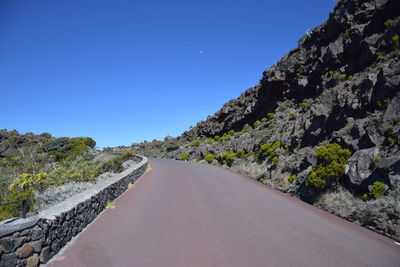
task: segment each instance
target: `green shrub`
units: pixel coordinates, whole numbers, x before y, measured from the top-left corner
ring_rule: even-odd
[[[45,138],[50,139],[52,138],[52,135],[50,133],[44,132],[45,133],[41,133],[40,136]]]
[[[191,145],[193,147],[199,147],[202,141],[200,140],[196,140],[192,142]]]
[[[4,198],[4,202],[11,202],[16,200],[25,199],[29,199],[31,200],[27,202],[27,211],[33,211],[35,204],[36,204],[34,200],[34,191],[29,189],[30,190],[12,190],[14,191],[8,193],[6,197]],[[23,203],[22,202],[18,202],[18,203],[2,206],[0,208],[0,221],[6,219],[20,216]]]
[[[395,138],[391,137],[389,137],[388,136],[387,141],[391,144],[395,143]]]
[[[258,121],[255,121],[253,125],[255,127],[259,127],[257,126],[261,125],[261,121],[257,120]]]
[[[342,81],[347,79],[347,75],[343,73],[339,74],[339,80],[341,80]]]
[[[175,151],[175,150],[179,149],[179,144],[173,141],[166,141],[166,143],[165,148],[167,152]]]
[[[361,199],[365,201],[369,199],[369,195],[366,193],[365,193],[361,195]]]
[[[287,181],[291,184],[297,179],[297,175],[292,175],[288,177]]]
[[[276,156],[272,158],[272,162],[274,166],[277,166],[279,163],[280,162],[279,157]]]
[[[62,138],[50,139],[45,142],[42,147],[42,152],[46,152],[54,156],[57,161],[68,160],[72,160],[78,156],[83,154],[89,147],[93,148],[96,144],[96,143],[92,138],[86,137],[73,138],[61,137]]]
[[[318,165],[313,168],[309,176],[306,181],[306,186],[310,188],[319,189],[325,189],[333,183],[337,181],[340,177],[344,175],[345,169],[345,163],[347,159],[351,156],[350,150],[341,148],[340,145],[333,143],[334,144],[329,144],[319,147],[316,151],[316,156],[318,161]]]
[[[206,153],[205,160],[206,162],[210,164],[211,163],[214,161],[215,157],[213,154],[208,153],[207,155]]]
[[[262,117],[261,122],[264,122],[268,119],[264,118],[263,118]]]
[[[370,199],[374,199],[378,198],[382,196],[386,193],[387,189],[386,185],[378,180],[371,185],[369,187],[369,192],[362,195],[361,196],[361,200],[362,198],[365,202],[366,201]]]
[[[275,115],[274,113],[268,113],[267,115],[270,120],[274,119]]]
[[[73,138],[71,139],[74,144],[83,144],[91,148],[94,148],[96,144],[96,141],[93,139],[89,137],[79,137],[77,138]]]
[[[221,137],[217,135],[217,136],[214,137],[214,140],[217,142],[219,142],[221,138]]]
[[[280,148],[281,146],[281,142],[277,141],[279,142],[269,143],[263,144],[259,150],[257,154],[257,158],[260,160],[262,160],[268,157],[269,158],[271,158],[275,156],[276,154],[276,149]]]
[[[224,142],[225,142],[229,141],[232,137],[230,134],[224,133],[222,137],[221,136],[221,141]]]
[[[289,115],[290,118],[293,119],[297,117],[297,114],[294,112],[290,112]]]
[[[188,153],[183,153],[182,155],[181,153],[180,160],[185,160],[183,161],[189,160],[190,156],[190,154]]]
[[[387,107],[388,103],[388,99],[383,99],[385,100],[378,100],[377,99],[376,104],[379,109],[385,109]]]
[[[395,21],[391,19],[387,19],[384,23],[385,26],[388,27],[392,25]]]
[[[225,152],[221,154],[220,161],[221,161],[229,166],[231,166],[233,163],[235,159],[236,155],[236,153],[233,153]]]
[[[375,199],[384,195],[387,189],[384,183],[377,181],[372,184],[369,195],[371,198]]]
[[[43,152],[57,152],[64,153],[68,151],[70,149],[72,142],[69,138],[65,137],[61,137],[56,139],[50,140],[44,143],[42,148]]]
[[[308,109],[308,108],[310,105],[309,100],[308,98],[304,98],[300,104],[300,106],[304,109]]]
[[[378,166],[377,165],[380,159],[380,154],[379,154],[375,156],[374,157],[372,161],[372,163],[374,166]]]
[[[228,133],[228,135],[232,135],[231,136],[235,134],[235,131],[234,130],[230,130]]]
[[[237,152],[237,155],[235,155],[239,158],[244,158],[245,154],[245,151],[243,149],[239,149]]]
[[[330,78],[334,80],[336,82],[334,83],[341,81],[343,81],[347,79],[347,75],[344,73],[340,73],[340,72],[336,70],[337,71],[329,71]]]
[[[383,53],[381,52],[376,52],[375,54],[378,59],[383,59],[384,57]]]
[[[210,144],[215,144],[216,142],[217,141],[212,138],[208,138],[210,139],[207,139],[207,143]]]
[[[131,152],[127,152],[110,160],[104,163],[99,167],[97,169],[94,175],[95,176],[99,175],[106,172],[122,172],[123,170],[122,164],[126,161],[135,157],[135,154]],[[74,176],[72,173],[68,175]]]

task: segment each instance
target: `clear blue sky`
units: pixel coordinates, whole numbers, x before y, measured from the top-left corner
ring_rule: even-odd
[[[204,0],[200,1],[104,0],[0,0],[0,75],[1,109],[0,129],[15,129],[23,133],[29,131],[36,133],[49,132],[56,136],[92,136],[100,147],[107,146],[127,145],[145,140],[162,139],[167,135],[177,136],[190,126],[214,113],[227,101],[238,96],[244,90],[257,84],[264,70],[274,64],[286,53],[297,45],[296,41],[308,30],[324,22],[336,3],[332,0],[314,0],[304,1],[292,0],[270,1],[241,0],[233,1]]]

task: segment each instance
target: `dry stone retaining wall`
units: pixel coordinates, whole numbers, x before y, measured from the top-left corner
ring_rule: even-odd
[[[35,266],[46,263],[51,258],[76,235],[80,232],[91,222],[95,219],[100,212],[104,210],[108,202],[112,201],[126,190],[129,183],[133,183],[145,172],[148,162],[147,158],[143,157],[141,162],[131,167],[102,184],[97,185],[62,202],[34,216],[24,219],[20,219],[7,223],[0,224],[0,267],[29,266]]]

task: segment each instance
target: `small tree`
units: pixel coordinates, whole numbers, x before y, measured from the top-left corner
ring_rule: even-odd
[[[190,156],[190,154],[188,153],[183,153],[182,155],[181,153],[180,160],[184,160],[185,161],[189,160]]]
[[[208,153],[207,155],[206,153],[205,160],[206,162],[210,164],[211,163],[214,161],[215,157],[213,154]]]
[[[345,163],[347,159],[351,156],[351,152],[347,149],[343,149],[340,145],[333,143],[334,144],[329,144],[319,147],[316,151],[316,156],[319,164],[315,167],[313,169],[306,181],[306,186],[310,188],[319,189],[326,189],[330,185],[335,182],[337,182],[340,177],[344,175],[345,169]]]

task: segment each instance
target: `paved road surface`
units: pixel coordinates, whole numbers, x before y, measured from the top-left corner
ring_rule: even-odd
[[[391,240],[363,228],[350,223],[265,186],[249,178],[215,166],[178,161],[151,159],[150,163],[153,169],[138,180],[135,188],[126,192],[115,202],[116,208],[106,210],[61,254],[48,266],[94,266],[98,267],[125,266],[260,266],[320,267],[325,266],[355,267],[400,266],[400,247]]]

